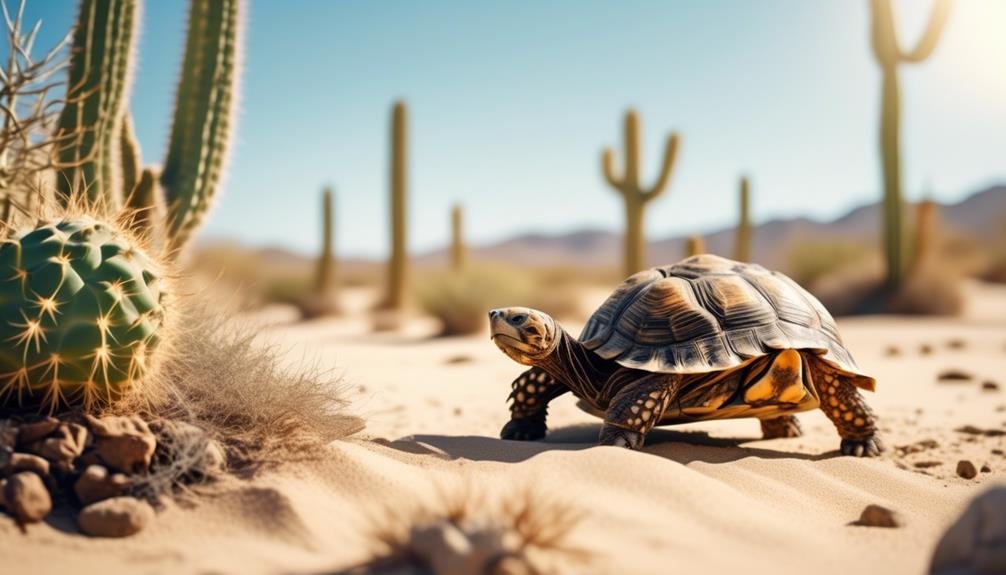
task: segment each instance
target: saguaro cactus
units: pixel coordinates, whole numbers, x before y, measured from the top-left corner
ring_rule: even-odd
[[[644,228],[644,207],[666,190],[675,164],[680,137],[674,132],[667,139],[663,161],[659,176],[651,187],[645,188],[641,185],[639,165],[640,161],[639,121],[634,110],[630,109],[626,113],[624,121],[624,131],[625,159],[623,172],[620,179],[615,173],[614,164],[614,152],[610,149],[604,149],[602,156],[603,172],[607,182],[621,194],[624,200],[626,215],[626,228],[624,242],[624,270],[626,275],[630,275],[644,268],[646,264]]]
[[[393,310],[399,310],[404,308],[408,261],[406,242],[406,232],[407,154],[407,120],[408,112],[405,102],[399,101],[394,105],[392,117],[391,138],[391,167],[390,171],[391,251],[388,268],[387,285],[384,307]]]
[[[83,0],[73,38],[73,54],[71,58],[67,99],[60,117],[58,127],[60,137],[66,145],[60,146],[58,162],[62,168],[57,175],[58,198],[66,204],[75,193],[83,193],[91,203],[113,213],[122,206],[123,191],[120,140],[125,109],[127,109],[135,59],[134,41],[137,36],[141,10],[139,0]]]
[[[463,229],[463,211],[460,204],[457,204],[452,207],[451,214],[451,227],[452,231],[451,252],[451,267],[454,272],[463,272],[467,266],[467,250],[464,244]]]
[[[318,263],[315,287],[316,292],[320,295],[332,294],[335,289],[336,264],[334,254],[334,195],[331,187],[327,185],[323,191],[322,213],[323,219],[322,248]]]
[[[884,195],[883,241],[887,267],[886,285],[889,290],[896,291],[901,287],[905,272],[903,260],[904,255],[900,152],[900,92],[898,78],[898,65],[902,63],[918,63],[928,58],[935,48],[947,18],[951,5],[951,0],[936,0],[933,12],[924,33],[913,50],[906,52],[901,49],[898,42],[890,0],[870,0],[872,19],[872,42],[874,54],[882,74],[882,100],[880,134],[880,148],[883,171]]]
[[[703,236],[697,234],[689,236],[686,242],[686,251],[685,256],[689,257],[705,253],[705,246]]]
[[[750,222],[750,196],[749,191],[750,187],[748,178],[743,176],[740,180],[739,191],[739,221],[736,233],[735,242],[735,250],[734,259],[738,261],[746,262],[750,260],[750,249],[752,229]]]

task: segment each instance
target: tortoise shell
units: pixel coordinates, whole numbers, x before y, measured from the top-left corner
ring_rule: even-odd
[[[833,318],[818,300],[788,277],[755,264],[743,263],[708,254],[690,257],[676,264],[639,272],[625,280],[589,318],[579,338],[582,344],[604,358],[613,360],[623,366],[652,372],[692,374],[731,369],[781,349],[804,349],[812,352],[842,371],[866,377],[843,344]]]

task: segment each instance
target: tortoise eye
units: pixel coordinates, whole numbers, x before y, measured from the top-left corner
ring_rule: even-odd
[[[528,319],[528,315],[523,313],[519,313],[514,315],[510,317],[510,323],[515,326],[519,326],[523,324]]]

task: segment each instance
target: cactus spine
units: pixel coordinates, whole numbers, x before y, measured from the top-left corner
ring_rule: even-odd
[[[750,261],[750,249],[752,230],[750,222],[750,216],[749,191],[750,187],[748,178],[744,177],[740,178],[739,195],[739,221],[736,233],[736,240],[734,259],[738,261],[745,262]]]
[[[696,234],[688,237],[686,243],[686,251],[685,256],[688,257],[699,255],[705,253],[705,246],[703,236]]]
[[[82,0],[79,17],[73,38],[73,51],[69,72],[68,96],[58,123],[59,138],[67,144],[60,147],[58,162],[61,169],[57,175],[58,198],[66,205],[76,193],[84,194],[90,205],[113,213],[121,207],[123,192],[120,137],[133,74],[134,44],[140,19],[139,0]]]
[[[893,292],[901,288],[905,272],[904,263],[901,166],[900,161],[900,91],[898,79],[898,65],[902,63],[917,63],[925,60],[934,50],[948,15],[951,4],[950,0],[937,0],[925,31],[914,49],[908,52],[902,51],[898,42],[890,0],[871,0],[872,30],[872,44],[875,57],[882,74],[882,101],[880,135],[880,147],[884,184],[884,207],[883,230],[884,251],[887,264],[886,287]]]
[[[460,204],[457,204],[452,207],[451,216],[452,239],[451,246],[451,269],[456,272],[461,272],[466,269],[468,257],[467,250],[464,244],[463,229],[463,211]]]
[[[315,285],[316,293],[320,296],[329,296],[334,293],[336,286],[336,264],[334,254],[334,194],[331,186],[326,186],[323,192],[322,212],[323,216],[322,250],[319,258]]]
[[[646,264],[646,246],[644,234],[644,214],[645,206],[665,191],[675,164],[680,137],[675,133],[671,134],[667,140],[660,174],[652,186],[646,190],[641,184],[639,165],[640,161],[639,122],[636,112],[631,109],[626,112],[624,120],[624,133],[625,159],[623,172],[620,179],[615,173],[614,164],[615,159],[613,150],[605,149],[602,155],[602,169],[607,182],[621,194],[624,200],[626,215],[626,229],[624,241],[624,273],[630,275],[644,268]]]
[[[406,218],[407,166],[407,125],[408,111],[405,103],[401,101],[395,103],[392,116],[391,141],[390,193],[391,207],[391,254],[388,267],[388,282],[384,305],[387,309],[400,310],[404,307],[407,276]]]

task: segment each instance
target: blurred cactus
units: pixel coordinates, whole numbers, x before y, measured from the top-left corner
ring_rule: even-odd
[[[334,192],[331,186],[326,186],[323,191],[322,198],[322,246],[317,265],[314,289],[312,293],[298,302],[302,317],[308,319],[336,314],[340,312],[340,307],[338,303],[337,290],[336,262],[334,252]]]
[[[388,267],[387,290],[382,307],[392,310],[401,310],[405,304],[408,259],[406,243],[406,220],[407,164],[407,123],[408,113],[406,104],[400,100],[394,105],[392,118],[391,143],[390,197],[391,203],[391,253]]]
[[[917,204],[916,211],[914,253],[912,269],[917,270],[927,265],[931,265],[938,255],[939,237],[938,206],[933,200],[923,200]]]
[[[742,262],[746,262],[750,261],[750,251],[752,230],[750,220],[750,207],[749,180],[745,177],[740,178],[739,197],[739,221],[736,233],[735,242],[736,241],[734,259]]]
[[[456,272],[463,272],[467,266],[468,255],[463,236],[463,211],[461,205],[457,204],[452,207],[451,216],[452,237],[451,246],[451,269]]]
[[[645,205],[659,196],[667,187],[675,164],[680,137],[675,132],[667,138],[660,174],[652,186],[646,190],[640,183],[640,148],[639,121],[634,110],[630,109],[626,113],[624,121],[624,167],[621,177],[616,176],[614,166],[615,157],[613,150],[605,149],[602,155],[602,169],[607,182],[621,194],[624,200],[626,213],[626,230],[624,240],[624,273],[629,276],[647,266],[644,218]]]
[[[60,170],[57,176],[58,199],[67,205],[75,193],[83,193],[91,204],[114,214],[123,205],[123,189],[120,140],[125,113],[127,109],[135,59],[134,41],[138,35],[141,8],[139,0],[82,0],[73,37],[73,51],[70,63],[68,93],[70,99],[65,103],[59,121],[59,135],[72,139],[72,143],[59,151]]]
[[[903,236],[902,193],[900,151],[900,92],[898,78],[898,66],[902,63],[918,63],[928,58],[935,48],[947,18],[951,5],[951,0],[937,0],[925,31],[914,49],[908,52],[902,50],[898,42],[890,0],[870,0],[872,19],[872,44],[875,57],[882,73],[882,102],[880,136],[880,144],[884,183],[884,215],[883,222],[884,250],[887,263],[886,287],[894,293],[902,286],[905,272]]]
[[[696,234],[688,237],[686,243],[686,251],[685,256],[689,257],[706,253],[703,236]]]
[[[68,405],[97,406],[115,401],[152,368],[157,358],[156,351],[168,335],[164,328],[167,290],[158,265],[124,232],[116,226],[87,217],[73,217],[53,223],[43,223],[14,234],[0,244],[0,335],[9,347],[0,357],[0,407],[56,409]]]
[[[136,211],[132,221],[135,231],[164,241],[167,253],[178,254],[201,223],[218,190],[226,164],[236,106],[242,27],[243,0],[191,0],[185,54],[178,85],[172,129],[164,169],[150,168],[141,171],[141,156],[128,113],[128,93],[132,75],[133,47],[141,4],[140,0],[83,0],[73,40],[68,101],[60,115],[60,137],[71,138],[71,145],[61,146],[57,189],[64,206],[84,198],[90,208],[111,217],[123,206]]]

